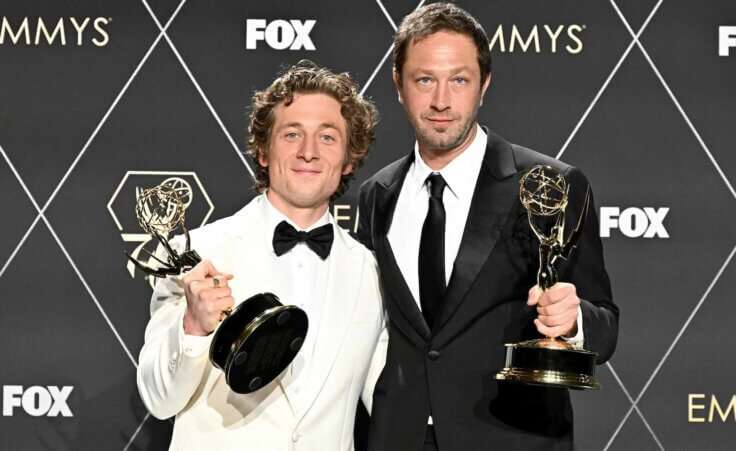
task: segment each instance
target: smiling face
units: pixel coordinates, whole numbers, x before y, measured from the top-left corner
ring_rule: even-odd
[[[482,83],[476,47],[472,39],[468,35],[442,30],[412,43],[407,47],[406,58],[403,66],[401,80],[395,72],[394,77],[400,101],[406,110],[407,116],[415,132],[420,152],[442,153],[463,150],[473,140],[478,109],[482,103],[482,98],[490,82],[490,76]]]
[[[258,160],[260,165],[268,169],[270,184],[267,195],[272,204],[283,213],[290,217],[290,212],[298,210],[312,210],[316,213],[322,214],[326,208],[330,198],[337,189],[342,175],[350,174],[352,168],[345,165],[348,138],[346,121],[341,114],[341,105],[337,100],[327,94],[317,93],[296,93],[289,105],[281,103],[275,107],[273,127],[269,136],[268,149],[259,156]]]

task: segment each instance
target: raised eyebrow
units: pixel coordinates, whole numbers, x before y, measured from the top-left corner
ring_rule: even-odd
[[[465,71],[469,71],[470,67],[466,65],[455,67],[448,70],[443,70],[443,72],[451,73],[451,76],[455,76],[460,73]],[[428,69],[420,68],[417,73],[417,78],[420,78],[428,76],[436,76],[434,71],[432,69]]]
[[[299,128],[303,128],[303,127],[302,123],[298,122],[289,122],[291,123],[286,123],[282,125],[279,129],[290,128],[288,127]]]
[[[280,131],[287,128],[295,128],[300,130],[300,131],[304,129],[304,125],[300,122],[291,122],[280,125],[277,130]],[[327,122],[319,124],[318,128],[319,132],[324,130],[329,129],[335,130],[340,135],[340,130],[337,125],[331,122]]]
[[[321,123],[319,127],[319,130],[332,129],[338,132],[339,134],[340,130],[337,125],[331,122],[324,122],[326,123]]]
[[[299,128],[303,128],[303,124],[300,122],[288,122],[290,123],[281,124],[283,125],[279,128],[286,128],[290,127]],[[319,124],[319,129],[332,128],[338,130],[340,130],[339,129],[336,124],[335,124],[331,122],[327,122]]]
[[[457,73],[469,70],[471,69],[467,66],[464,65],[457,68],[456,67],[455,73]]]

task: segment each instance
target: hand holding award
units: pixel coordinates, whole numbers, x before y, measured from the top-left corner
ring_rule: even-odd
[[[551,289],[559,282],[555,264],[560,258],[567,259],[578,242],[581,236],[589,204],[590,190],[588,186],[580,216],[574,229],[566,239],[564,230],[565,220],[565,212],[568,202],[568,186],[563,174],[553,167],[538,165],[530,169],[520,180],[520,200],[527,212],[529,225],[539,241],[539,269],[537,275],[537,285],[543,292]],[[601,385],[594,376],[597,353],[575,349],[568,343],[551,337],[514,344],[506,344],[506,366],[493,377],[497,380],[537,385],[554,386],[581,389],[600,389]],[[563,296],[567,287],[561,287],[560,291]]]
[[[141,191],[136,203],[136,215],[143,230],[156,237],[167,253],[166,261],[148,253],[161,266],[153,268],[136,260],[126,253],[128,257],[140,270],[154,277],[163,277],[186,273],[182,280],[187,298],[187,309],[184,322],[185,333],[196,335],[207,335],[215,331],[209,354],[210,360],[214,366],[225,372],[228,385],[235,393],[250,393],[269,383],[288,366],[300,350],[307,332],[308,322],[306,312],[295,306],[282,304],[273,293],[257,294],[240,303],[233,309],[234,301],[228,282],[233,275],[220,273],[211,262],[202,259],[196,251],[190,248],[190,235],[184,224],[184,205],[174,186],[163,184],[156,187]],[[185,239],[185,249],[180,254],[169,244],[165,237],[178,228],[182,228]]]

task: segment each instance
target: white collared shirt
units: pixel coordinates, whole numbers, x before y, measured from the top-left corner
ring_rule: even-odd
[[[270,257],[276,259],[276,267],[279,273],[276,278],[284,296],[282,302],[298,306],[306,312],[309,323],[309,329],[301,349],[284,374],[283,385],[297,402],[300,410],[306,407],[303,388],[309,375],[316,337],[319,329],[326,290],[329,255],[324,261],[304,243],[300,242],[283,255],[277,257],[271,246]],[[272,240],[275,228],[281,221],[286,221],[297,230],[303,230],[273,206],[264,194],[264,211],[265,229],[270,235],[265,239]],[[325,213],[313,224],[305,229],[307,232],[324,225],[333,223],[327,208]]]
[[[324,261],[304,243],[300,242],[287,252],[278,257],[269,245],[270,252],[266,255],[253,256],[253,258],[274,259],[278,274],[273,275],[279,289],[274,288],[282,304],[290,304],[298,306],[306,312],[309,323],[309,329],[301,349],[284,374],[282,381],[291,398],[296,400],[299,409],[303,409],[307,402],[303,388],[307,385],[315,343],[319,328],[327,285],[329,256]],[[260,199],[261,213],[264,223],[263,229],[267,236],[261,238],[271,244],[276,226],[284,220],[298,230],[302,230],[296,224],[274,207],[268,199],[267,195],[263,194]],[[188,355],[202,354],[209,345],[208,337],[193,336],[184,334],[182,326],[180,336]],[[308,231],[326,224],[334,224],[334,220],[327,209],[319,219],[304,231]]]
[[[484,131],[476,123],[476,134],[469,146],[446,166],[438,171],[433,171],[422,159],[416,143],[414,150],[414,161],[409,168],[401,189],[388,234],[388,238],[398,265],[405,280],[420,310],[421,306],[419,295],[418,260],[420,241],[423,224],[428,211],[429,190],[426,181],[427,177],[434,172],[441,174],[447,184],[443,194],[446,221],[445,232],[445,276],[448,284],[459,248],[468,215],[473,194],[485,152],[487,137]]]

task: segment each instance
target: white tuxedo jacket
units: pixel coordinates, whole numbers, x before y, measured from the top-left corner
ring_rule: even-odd
[[[179,276],[163,279],[156,285],[151,302],[152,316],[145,333],[145,342],[140,354],[137,381],[140,394],[145,405],[155,417],[162,419],[177,415],[170,450],[294,450],[325,451],[353,449],[353,430],[356,407],[360,395],[370,411],[373,388],[385,362],[385,343],[377,343],[386,339],[376,264],[373,255],[332,221],[335,237],[329,258],[327,288],[308,378],[300,393],[307,401],[300,410],[287,387],[289,380],[282,375],[252,394],[235,394],[227,386],[223,372],[212,366],[206,351],[195,355],[183,345],[181,331],[186,302]],[[265,231],[260,202],[266,202],[264,196],[258,196],[236,214],[191,232],[191,245],[205,259],[210,259],[218,270],[235,275],[230,283],[236,303],[260,292],[278,292],[270,259],[272,231]],[[174,241],[181,250],[183,240],[178,236]]]

